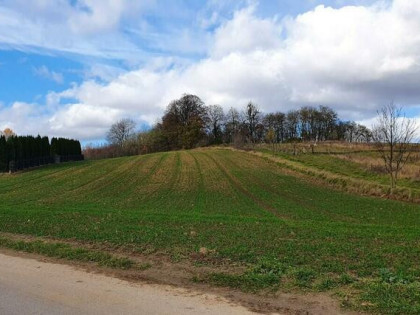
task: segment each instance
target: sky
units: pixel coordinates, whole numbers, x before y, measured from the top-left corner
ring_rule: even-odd
[[[36,134],[77,138],[85,143],[101,141],[112,124],[122,118],[131,118],[143,129],[156,123],[170,101],[179,98],[185,93],[197,94],[207,105],[218,104],[227,110],[231,107],[242,109],[251,100],[264,112],[286,111],[304,106],[326,105],[336,110],[342,119],[372,124],[379,108],[392,101],[404,107],[407,115],[420,122],[420,0],[323,0],[63,0],[0,0],[0,130],[10,127],[18,134]]]

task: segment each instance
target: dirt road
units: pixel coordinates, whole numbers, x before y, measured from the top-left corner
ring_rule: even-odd
[[[84,272],[69,266],[42,262],[31,259],[7,256],[0,253],[0,314],[6,315],[45,314],[251,314],[251,312],[242,306],[236,305],[221,297],[211,294],[204,294],[168,286],[145,284],[135,284],[102,275]]]

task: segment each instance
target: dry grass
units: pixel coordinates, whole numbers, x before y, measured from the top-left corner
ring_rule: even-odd
[[[380,174],[386,174],[386,171],[383,160],[379,155],[379,153],[375,153],[374,155],[361,155],[351,154],[337,155],[337,158],[356,163],[360,165],[368,171]],[[412,154],[407,163],[400,172],[399,177],[407,179],[414,181],[420,181],[420,152]]]
[[[311,142],[288,143],[276,144],[274,147],[276,152],[281,152],[291,154],[310,154],[313,152],[317,154],[337,154],[348,153],[367,152],[377,150],[373,144],[363,143],[352,143],[332,141],[326,141],[317,143]],[[273,149],[272,145],[262,144],[257,145],[249,147],[245,149],[266,149],[271,150]]]

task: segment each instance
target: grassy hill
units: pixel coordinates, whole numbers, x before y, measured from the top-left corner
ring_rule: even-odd
[[[81,244],[95,243],[129,252],[148,253],[165,253],[175,261],[182,260],[215,266],[224,265],[240,266],[241,273],[211,273],[199,280],[246,290],[272,289],[308,291],[329,291],[336,294],[347,306],[368,311],[420,313],[420,208],[418,204],[365,197],[332,190],[298,176],[277,162],[245,152],[217,149],[203,149],[155,154],[133,157],[72,163],[51,166],[13,175],[0,175],[0,232],[75,240]],[[3,240],[0,245],[10,244]]]

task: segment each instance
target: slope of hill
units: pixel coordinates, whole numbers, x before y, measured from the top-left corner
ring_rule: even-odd
[[[365,195],[382,196],[398,200],[420,202],[420,148],[417,144],[413,149],[407,162],[398,175],[398,185],[390,195],[390,178],[385,169],[383,159],[373,144],[359,144],[333,143],[322,144],[316,147],[316,151],[313,155],[310,150],[310,144],[302,143],[296,145],[297,155],[293,154],[292,144],[281,144],[277,146],[275,152],[268,145],[261,145],[254,148],[255,151],[276,162],[283,167],[290,169],[297,173],[303,174],[317,179],[342,190]]]
[[[349,307],[371,311],[415,313],[420,311],[420,242],[420,205],[347,194],[316,185],[294,176],[274,162],[248,153],[219,149],[196,150],[162,153],[142,156],[56,165],[14,175],[0,175],[0,232],[78,241],[81,244],[99,244],[103,247],[118,248],[123,252],[152,253],[165,253],[175,261],[186,260],[197,264],[238,266],[238,272],[212,272],[196,280],[253,291],[265,289],[324,291],[335,293]]]

